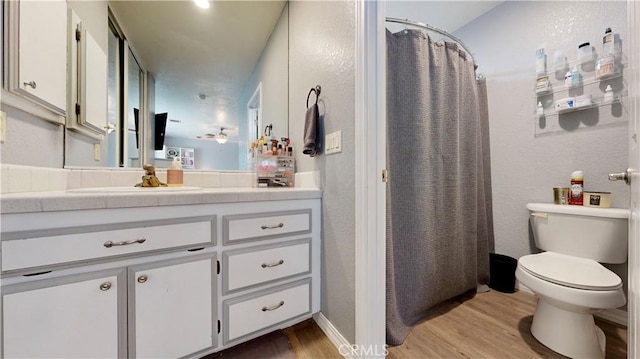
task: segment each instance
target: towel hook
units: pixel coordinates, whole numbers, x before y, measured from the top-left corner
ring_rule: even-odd
[[[314,88],[311,88],[311,89],[308,94],[308,95],[306,104],[308,109],[309,105],[310,104],[308,104],[311,93],[314,92],[316,96],[316,100],[315,104],[317,105],[318,99],[321,92],[321,87],[322,86],[318,85]]]

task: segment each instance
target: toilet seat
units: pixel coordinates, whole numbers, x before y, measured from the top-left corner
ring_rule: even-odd
[[[568,287],[585,290],[600,291],[608,291],[618,289],[622,287],[622,281],[617,275],[594,260],[570,256],[552,252],[542,252],[544,253],[523,256],[519,259],[518,264],[522,269],[531,275],[549,282]]]

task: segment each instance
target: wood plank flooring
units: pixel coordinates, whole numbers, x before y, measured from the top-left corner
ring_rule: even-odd
[[[388,348],[388,359],[474,358],[565,358],[540,344],[531,334],[530,328],[537,300],[534,296],[521,292],[507,294],[495,291],[491,291],[470,297],[450,301],[442,305],[435,313],[415,327],[402,345]],[[312,319],[282,330],[288,340],[289,348],[283,351],[283,346],[281,341],[263,337],[257,338],[244,348],[232,348],[208,359],[217,357],[240,358],[285,359],[294,354],[297,359],[310,359],[341,358],[339,352]],[[626,358],[627,330],[615,324],[596,319],[596,324],[603,329],[607,338],[607,359]]]
[[[442,306],[440,310],[415,327],[401,346],[389,347],[388,359],[421,358],[565,358],[538,342],[529,332],[537,300],[534,296],[520,292],[509,294],[491,291],[477,294],[469,299],[462,299],[449,302]],[[627,330],[614,324],[596,319],[597,325],[604,330],[607,340],[607,348],[606,359],[626,358],[626,344]]]

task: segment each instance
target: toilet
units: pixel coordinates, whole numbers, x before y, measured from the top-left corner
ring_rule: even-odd
[[[593,313],[606,309],[618,308],[626,303],[622,279],[599,263],[624,263],[627,259],[628,227],[629,210],[610,208],[599,208],[541,203],[530,203],[526,206],[530,213],[530,221],[536,246],[545,252],[522,256],[518,261],[516,277],[520,283],[528,288],[539,298],[530,331],[536,339],[549,348],[563,355],[573,358],[605,358],[605,340],[604,332],[594,324]]]

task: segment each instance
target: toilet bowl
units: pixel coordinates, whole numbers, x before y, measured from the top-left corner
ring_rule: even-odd
[[[599,263],[622,263],[626,261],[627,229],[628,211],[620,209],[600,209],[544,204],[527,204],[531,217],[531,223],[536,246],[546,252],[522,256],[518,261],[516,277],[520,283],[530,289],[539,298],[530,331],[536,339],[554,351],[572,358],[604,358],[606,338],[602,330],[594,324],[593,314],[604,309],[618,308],[626,303],[622,287],[622,279]]]

